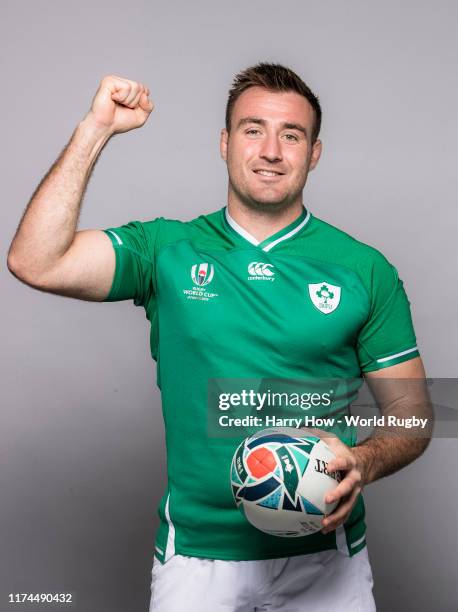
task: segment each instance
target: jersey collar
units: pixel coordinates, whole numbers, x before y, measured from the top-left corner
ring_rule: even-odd
[[[308,223],[312,214],[303,207],[301,215],[289,225],[262,241],[259,241],[246,230],[239,225],[230,215],[227,206],[223,208],[224,213],[224,217],[230,230],[231,230],[240,236],[249,243],[260,248],[264,251],[270,251],[273,247],[282,242],[291,238],[300,232]]]

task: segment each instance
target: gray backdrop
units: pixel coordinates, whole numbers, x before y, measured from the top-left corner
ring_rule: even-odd
[[[130,303],[104,304],[86,303],[36,292],[15,280],[6,270],[6,252],[20,216],[35,187],[86,112],[100,79],[109,72],[148,83],[157,107],[144,129],[115,137],[104,150],[87,193],[80,228],[101,228],[162,215],[184,219],[222,207],[226,200],[226,169],[219,157],[218,142],[228,87],[235,71],[261,60],[282,62],[297,70],[320,96],[324,113],[324,154],[307,187],[304,202],[317,215],[378,248],[397,266],[412,302],[414,322],[429,377],[457,376],[456,192],[458,90],[456,76],[458,6],[453,0],[386,2],[348,1],[221,2],[73,1],[12,1],[2,2],[2,187],[2,401],[0,438],[1,530],[0,610],[8,610],[8,592],[75,591],[78,609],[86,612],[147,610],[157,505],[165,482],[163,427],[144,313]],[[458,446],[456,440],[434,440],[424,457],[402,472],[367,488],[369,548],[374,570],[379,610],[449,611],[458,609],[456,508],[458,503],[455,469]]]

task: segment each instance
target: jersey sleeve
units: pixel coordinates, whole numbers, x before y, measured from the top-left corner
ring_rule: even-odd
[[[160,224],[160,219],[148,222],[132,221],[119,227],[108,228],[103,230],[110,239],[114,248],[116,264],[111,289],[104,301],[111,302],[132,299],[136,306],[145,306],[149,300],[151,296],[155,294],[155,254]]]
[[[409,301],[396,269],[379,253],[373,262],[369,273],[368,288],[370,295],[370,307],[368,316],[358,335],[357,346],[358,356],[362,372],[368,372],[391,366],[411,359],[419,355],[412,320]]]

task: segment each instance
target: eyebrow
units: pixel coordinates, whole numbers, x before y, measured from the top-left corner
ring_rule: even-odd
[[[241,119],[238,123],[237,128],[239,128],[244,125],[252,123],[261,125],[265,127],[267,123],[265,120],[257,117],[246,117]],[[299,131],[303,133],[307,138],[307,132],[306,128],[298,124],[289,122],[284,122],[282,125],[282,129],[291,129]]]

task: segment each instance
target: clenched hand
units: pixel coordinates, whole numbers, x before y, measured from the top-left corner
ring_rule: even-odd
[[[154,107],[149,97],[150,90],[142,83],[117,76],[110,75],[103,78],[92,102],[92,106],[86,118],[98,128],[106,130],[111,134],[122,133],[140,127],[145,123]]]

